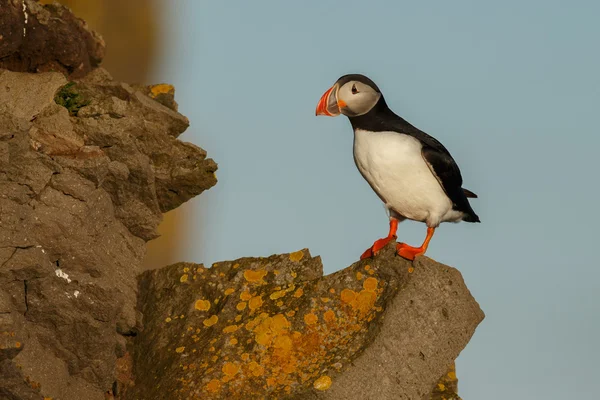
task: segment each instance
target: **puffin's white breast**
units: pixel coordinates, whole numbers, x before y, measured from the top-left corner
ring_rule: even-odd
[[[411,136],[394,132],[372,132],[356,129],[354,143],[354,157],[360,172],[382,199],[386,202],[386,206],[407,218],[419,221],[426,221],[429,226],[437,226],[447,214],[452,214],[452,203],[445,193],[440,184],[427,165],[421,154],[422,145],[419,141]]]

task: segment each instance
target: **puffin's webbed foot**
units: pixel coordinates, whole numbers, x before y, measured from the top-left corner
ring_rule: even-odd
[[[370,258],[374,256],[391,241],[396,239],[396,235],[392,235],[394,236],[387,236],[389,237],[379,239],[375,241],[371,248],[367,249],[361,256],[360,259],[362,260],[368,258]]]
[[[416,256],[420,255],[425,253],[428,247],[430,241],[434,233],[435,228],[427,228],[427,235],[423,244],[419,247],[415,247],[408,245],[404,243],[398,243],[396,248],[397,250],[397,254],[406,259],[412,261],[414,260]]]

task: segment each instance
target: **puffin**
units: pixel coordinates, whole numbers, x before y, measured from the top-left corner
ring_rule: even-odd
[[[422,222],[427,225],[427,233],[424,241],[420,247],[414,247],[402,242],[396,244],[396,254],[410,261],[425,253],[437,227],[443,222],[464,222],[479,223],[480,219],[469,203],[469,198],[477,198],[476,193],[462,187],[463,182],[460,169],[448,150],[438,140],[412,125],[389,108],[378,86],[369,78],[359,73],[341,76],[322,96],[316,108],[316,115],[334,117],[342,114],[348,117],[354,132],[353,154],[355,163],[360,173],[384,204],[389,216],[389,231],[388,236],[377,240],[361,255],[360,260],[373,257],[391,241],[395,241],[399,223],[407,219]]]

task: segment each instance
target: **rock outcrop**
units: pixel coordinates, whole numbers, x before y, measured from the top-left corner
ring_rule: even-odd
[[[358,262],[343,270],[324,277],[319,257],[311,257],[307,250],[266,258],[248,258],[215,264],[209,269],[197,264],[181,263],[143,274],[140,279],[140,306],[143,316],[143,327],[134,341],[135,352],[133,366],[137,384],[127,390],[127,399],[213,399],[236,398],[254,399],[273,398],[316,399],[427,399],[432,393],[432,388],[447,390],[443,385],[435,385],[470,339],[483,314],[470,294],[457,270],[421,256],[413,263],[395,256],[393,244],[375,258]]]
[[[175,104],[164,97],[173,96],[169,87],[136,88],[112,80],[106,71],[97,69],[82,80],[70,84],[60,73],[27,74],[0,70],[0,341],[0,398],[38,398],[23,395],[38,388],[45,396],[60,399],[100,399],[115,383],[115,363],[126,354],[126,338],[136,332],[137,275],[145,253],[145,242],[154,238],[163,213],[214,185],[216,164],[197,146],[176,139],[188,126],[187,119],[175,111]],[[153,96],[172,107],[168,107],[149,96]]]

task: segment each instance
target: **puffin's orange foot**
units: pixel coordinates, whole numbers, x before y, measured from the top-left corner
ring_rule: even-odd
[[[414,260],[416,256],[420,255],[425,253],[426,248],[421,247],[417,248],[408,245],[404,243],[398,243],[396,247],[397,249],[397,254],[406,259],[412,261]]]
[[[387,236],[389,237],[379,239],[375,241],[372,247],[368,249],[362,254],[360,258],[361,260],[375,256],[375,255],[391,241],[396,239],[395,235],[391,236]]]

